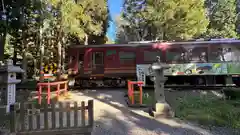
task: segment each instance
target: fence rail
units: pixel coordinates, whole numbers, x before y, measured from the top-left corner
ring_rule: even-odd
[[[50,135],[58,134],[56,135],[67,134],[83,134],[90,135],[93,127],[93,100],[89,100],[86,107],[85,102],[82,101],[80,105],[76,102],[68,102],[64,103],[62,102],[49,104],[42,104],[42,105],[26,102],[28,103],[23,103],[12,105],[10,107],[10,129],[11,133],[15,133],[17,135],[37,135],[39,134]]]

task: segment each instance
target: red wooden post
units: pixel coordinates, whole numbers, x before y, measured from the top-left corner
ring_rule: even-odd
[[[59,100],[59,96],[60,84],[57,84],[57,89],[56,93],[57,97],[57,100]]]
[[[47,103],[50,104],[50,88],[51,84],[49,83],[48,82],[47,95]]]
[[[132,104],[134,104],[134,83],[132,82],[130,82],[131,91],[132,99]]]
[[[142,86],[141,83],[139,87],[140,89],[140,96],[139,99],[140,97],[139,101],[140,99],[140,104],[142,104]]]
[[[39,87],[38,92],[38,103],[41,104],[42,98],[42,86],[40,84],[39,86],[38,89]]]
[[[128,97],[131,97],[131,92],[130,81],[128,79]]]

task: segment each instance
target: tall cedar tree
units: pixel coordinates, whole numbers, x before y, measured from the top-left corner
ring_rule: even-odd
[[[129,22],[129,28],[133,29],[137,29],[138,36],[140,36],[139,40],[185,40],[193,38],[195,35],[199,35],[205,32],[207,28],[209,22],[206,16],[206,11],[204,7],[204,0],[146,0],[148,1],[140,0],[126,0],[124,4],[124,8],[123,15],[124,19]]]
[[[237,17],[236,8],[236,0],[206,0],[205,5],[206,3],[206,7],[208,10],[208,15],[210,22],[208,27],[208,31],[206,32],[205,37],[214,38],[235,38],[237,37],[236,26]]]

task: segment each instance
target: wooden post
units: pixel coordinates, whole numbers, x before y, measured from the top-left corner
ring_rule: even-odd
[[[55,103],[52,102],[51,104],[52,114],[52,129],[55,129],[56,127],[56,108],[54,107],[56,107]]]
[[[44,128],[45,130],[49,128],[48,123],[48,104],[44,104]]]
[[[16,131],[16,126],[17,122],[16,117],[15,105],[10,105],[10,133],[15,133]]]
[[[21,131],[25,131],[26,130],[25,125],[25,106],[24,102],[21,102],[20,105],[20,121],[21,127]]]
[[[92,126],[94,121],[94,115],[93,111],[94,107],[93,104],[93,100],[89,100],[88,103],[88,118],[89,122],[88,122],[90,126]]]
[[[61,102],[59,102],[59,111],[60,109],[59,116],[59,128],[63,128],[63,111],[64,111],[63,107],[63,103]]]
[[[78,116],[78,103],[76,102],[74,102],[74,127],[78,127],[78,119],[79,121]]]
[[[33,130],[33,113],[34,115],[33,110],[33,104],[29,103],[31,104],[26,105],[29,107],[27,108],[31,110],[30,111],[28,115],[28,122],[29,130]]]
[[[85,126],[85,102],[83,100],[81,103],[81,125],[84,126]],[[89,103],[88,106],[89,108]]]

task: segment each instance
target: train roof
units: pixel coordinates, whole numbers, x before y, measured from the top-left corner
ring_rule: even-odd
[[[155,41],[150,42],[146,41],[147,42],[133,42],[126,44],[108,44],[92,45],[71,45],[70,48],[90,48],[97,47],[95,48],[104,47],[134,47],[145,46],[149,46],[154,44],[177,45],[190,45],[207,44],[215,45],[222,44],[235,44],[240,43],[240,40],[220,40],[200,41],[196,40],[198,41],[191,41],[175,42],[159,42],[157,41],[153,42]]]

